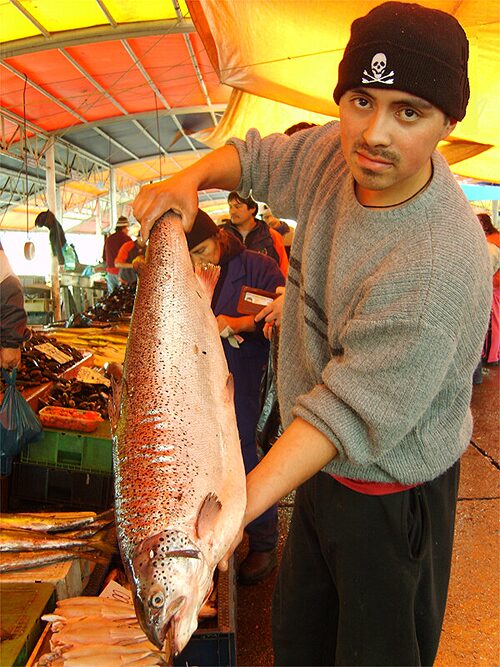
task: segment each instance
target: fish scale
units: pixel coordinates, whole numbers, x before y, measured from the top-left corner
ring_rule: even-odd
[[[117,535],[123,560],[134,592],[137,615],[144,631],[152,642],[161,648],[167,638],[172,654],[181,651],[196,628],[198,612],[211,589],[214,570],[240,531],[246,501],[244,469],[234,409],[232,386],[215,318],[211,310],[209,280],[214,284],[212,267],[195,276],[180,219],[168,213],[153,226],[144,264],[140,271],[125,360],[122,385],[111,406]]]

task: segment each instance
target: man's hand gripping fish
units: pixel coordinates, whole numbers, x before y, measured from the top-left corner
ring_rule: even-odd
[[[112,412],[117,535],[121,552],[135,596],[136,613],[142,627],[151,642],[175,656],[184,648],[197,626],[198,612],[211,591],[214,570],[236,538],[242,523],[246,500],[244,469],[234,409],[232,377],[228,371],[215,318],[210,307],[211,296],[218,277],[218,267],[209,267],[195,274],[190,259],[184,232],[179,217],[167,212],[155,225],[151,233],[145,263],[141,268],[127,347],[122,383],[115,393]]]

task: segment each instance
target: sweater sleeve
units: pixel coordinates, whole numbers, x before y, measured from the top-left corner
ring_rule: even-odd
[[[24,302],[22,290],[19,281],[13,276],[9,276],[1,283],[0,288],[1,301],[0,308],[1,313],[0,322],[0,347],[16,348],[21,345],[27,334],[26,323],[27,325],[27,316],[24,307]]]

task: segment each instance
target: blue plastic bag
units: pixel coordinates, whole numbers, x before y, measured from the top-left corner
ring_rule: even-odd
[[[3,368],[2,371],[6,387],[0,410],[0,473],[5,476],[11,473],[13,458],[18,455],[24,445],[30,442],[41,439],[43,432],[42,425],[30,406],[16,387],[17,368],[10,374]]]

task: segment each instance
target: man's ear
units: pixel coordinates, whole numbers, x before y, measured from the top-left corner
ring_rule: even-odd
[[[450,117],[446,116],[442,135],[441,136],[441,140],[443,140],[451,134],[454,130],[456,128],[457,122],[456,120]]]

